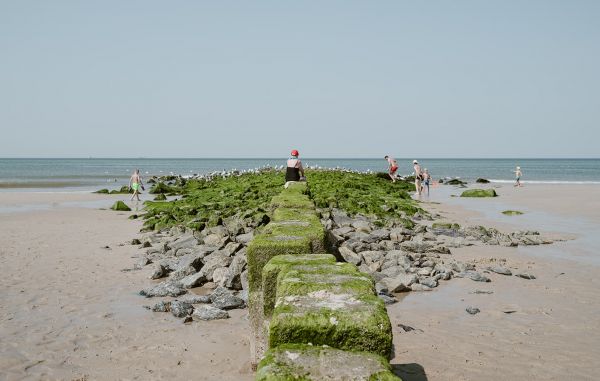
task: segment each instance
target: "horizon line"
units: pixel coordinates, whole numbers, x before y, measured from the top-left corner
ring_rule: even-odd
[[[252,160],[281,160],[288,156],[272,157],[118,157],[100,156],[96,157],[92,156],[84,157],[77,156],[71,157],[27,157],[0,157],[0,160],[25,160],[29,159],[38,160],[127,160],[243,160],[247,159]],[[516,159],[521,160],[598,160],[600,157],[531,157],[427,157],[416,157],[418,160],[426,160],[430,159],[437,160],[512,160]],[[299,157],[305,160],[316,160],[320,159],[331,160],[383,160],[383,156],[381,157]],[[407,156],[405,157],[395,156],[394,159],[401,159],[414,160],[416,156]]]

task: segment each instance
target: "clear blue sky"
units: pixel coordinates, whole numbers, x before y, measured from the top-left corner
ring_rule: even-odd
[[[309,157],[379,157],[388,153],[402,157],[600,157],[600,1],[173,1],[0,1],[0,157],[282,157],[294,146]]]

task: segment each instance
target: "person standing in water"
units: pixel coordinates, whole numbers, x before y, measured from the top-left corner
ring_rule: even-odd
[[[415,180],[415,186],[417,195],[421,195],[423,188],[421,184],[422,179],[423,180],[421,168],[417,160],[413,160],[413,164]]]
[[[299,158],[299,152],[295,149],[291,151],[291,157],[287,161],[286,178],[285,176],[286,183],[292,181],[300,181],[304,176],[304,171],[301,160]]]
[[[388,164],[388,173],[390,177],[393,182],[396,182],[397,179],[396,172],[398,170],[398,166],[396,160],[390,156],[386,155],[384,158],[387,160]]]
[[[133,202],[134,196],[139,202],[140,200],[139,196],[140,192],[140,189],[144,189],[142,181],[142,179],[139,173],[139,169],[136,169],[133,173],[130,179],[129,184],[129,188],[134,191],[133,192],[131,199]]]
[[[431,176],[429,173],[427,168],[425,168],[422,175],[424,187],[425,185],[427,189],[427,194],[429,197],[430,188]]]
[[[520,179],[522,176],[522,174],[520,166],[518,166],[517,165],[516,170],[512,171],[515,173],[516,178],[514,186],[517,187],[521,187],[522,185],[520,181]]]

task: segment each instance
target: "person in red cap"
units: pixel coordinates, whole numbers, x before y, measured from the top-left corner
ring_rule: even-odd
[[[299,152],[295,149],[291,151],[291,157],[287,161],[286,182],[291,181],[301,181],[301,176],[304,177],[304,170],[301,162],[299,158]]]

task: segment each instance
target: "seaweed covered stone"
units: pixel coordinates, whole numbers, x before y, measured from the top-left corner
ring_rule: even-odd
[[[391,325],[383,301],[376,296],[373,281],[367,274],[362,274],[351,264],[324,264],[320,265],[297,265],[283,275],[278,281],[276,304],[269,327],[269,347],[276,347],[283,344],[296,343],[323,345],[345,350],[372,352],[387,357],[391,354],[392,338]]]
[[[393,374],[389,365],[385,358],[371,353],[343,351],[338,349],[306,345],[293,345],[287,344],[268,351],[265,357],[258,366],[256,377],[256,381],[299,380],[330,380],[383,381],[402,381]]]
[[[111,208],[112,210],[119,211],[131,211],[131,209],[122,201],[116,201]]]
[[[496,189],[471,189],[463,191],[460,197],[480,197],[478,198],[485,197],[496,197],[498,196],[495,190]]]

